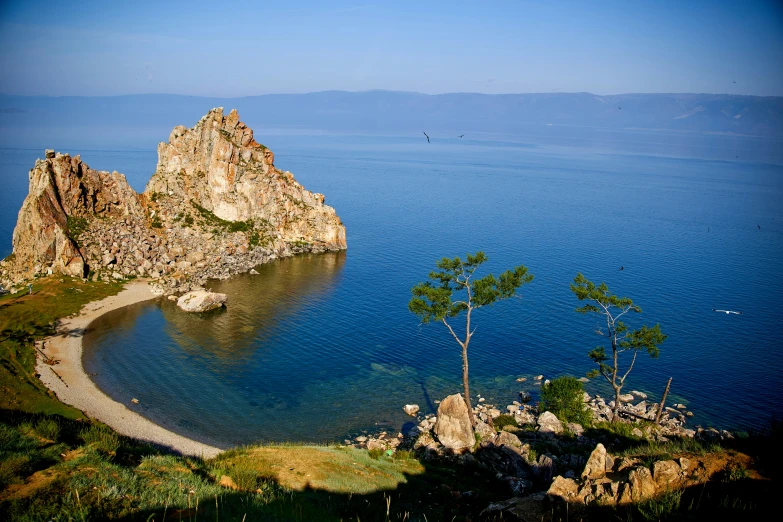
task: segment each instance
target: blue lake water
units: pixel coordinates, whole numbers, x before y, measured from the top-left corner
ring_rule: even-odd
[[[281,260],[258,268],[260,274],[211,283],[211,289],[229,294],[227,310],[195,317],[181,313],[169,301],[141,304],[105,315],[90,328],[84,362],[104,392],[175,431],[222,446],[268,440],[336,441],[362,430],[399,430],[407,420],[401,406],[417,402],[426,413],[437,408],[433,401],[460,390],[460,350],[443,325],[423,325],[406,309],[411,287],[424,279],[438,258],[484,250],[489,258],[485,272],[497,273],[522,263],[536,276],[521,296],[475,313],[477,331],[469,349],[472,391],[504,406],[522,389],[536,393],[533,382],[515,383],[517,376],[583,374],[592,368],[586,353],[601,340],[593,333],[601,318],[577,315],[569,285],[578,271],[637,302],[644,312],[627,319],[630,327],[659,323],[668,337],[657,360],[642,356],[629,377],[626,390],[639,389],[658,398],[668,378],[673,377],[670,402],[684,402],[696,415],[688,424],[746,427],[783,415],[783,311],[783,146],[763,139],[637,133],[582,136],[486,137],[482,140],[435,139],[431,145],[419,137],[261,135],[256,137],[275,152],[277,167],[291,171],[308,190],[323,193],[347,225],[347,252]],[[2,247],[10,253],[10,232],[26,188],[26,173],[42,151],[5,150],[1,165],[10,190],[3,196]],[[135,188],[141,190],[155,166],[155,152],[78,151],[91,167],[124,171]],[[607,387],[596,380],[587,385],[589,391],[607,393]],[[714,314],[712,307],[744,311],[743,315]]]

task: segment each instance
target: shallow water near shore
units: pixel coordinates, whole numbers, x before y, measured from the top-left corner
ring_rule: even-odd
[[[531,376],[583,375],[593,367],[585,354],[601,340],[593,333],[601,319],[577,314],[569,285],[578,271],[596,282],[605,281],[613,292],[632,297],[644,311],[628,319],[630,327],[659,323],[668,337],[657,360],[640,356],[625,390],[638,389],[658,398],[668,378],[673,377],[669,403],[682,402],[697,415],[687,423],[744,428],[783,414],[781,331],[783,298],[783,168],[776,153],[762,155],[754,139],[727,139],[711,147],[680,142],[676,157],[636,136],[644,146],[612,143],[577,147],[571,142],[433,140],[431,146],[409,138],[330,136],[276,136],[267,140],[258,132],[258,139],[275,151],[277,167],[291,171],[308,190],[323,193],[347,225],[347,252],[298,256],[258,267],[259,273],[210,283],[211,289],[229,294],[228,309],[198,316],[182,314],[172,302],[161,300],[111,312],[93,323],[85,340],[84,366],[104,392],[164,426],[201,441],[223,446],[261,441],[334,441],[365,430],[398,432],[409,419],[401,411],[405,403],[419,403],[424,413],[436,411],[435,400],[460,390],[460,351],[442,324],[422,325],[406,310],[412,286],[426,277],[437,258],[484,250],[490,258],[485,270],[496,273],[522,263],[536,276],[520,296],[475,313],[477,331],[470,348],[471,390],[503,408],[522,390],[537,392]],[[123,169],[123,161],[140,173],[154,170],[154,153],[126,153],[115,158],[105,150],[97,163],[86,152],[81,155],[92,167]],[[587,390],[608,394],[605,384],[590,382]],[[742,310],[744,315],[715,314],[712,308]],[[140,190],[148,176],[128,178]],[[735,155],[754,160],[727,161]]]

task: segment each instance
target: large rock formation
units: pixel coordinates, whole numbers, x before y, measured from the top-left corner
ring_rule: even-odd
[[[342,249],[346,247],[345,230],[332,207],[324,205],[324,196],[306,191],[294,178],[290,172],[283,172],[274,167],[274,153],[254,140],[253,131],[240,121],[235,109],[224,118],[222,108],[212,110],[191,129],[180,126],[173,129],[168,143],[159,143],[157,168],[145,191],[148,196],[159,195],[170,199],[175,211],[189,210],[194,215],[209,218],[213,217],[230,222],[243,222],[263,233],[290,242],[306,242],[330,249]]]
[[[168,143],[160,143],[158,166],[143,194],[136,194],[121,174],[94,171],[78,157],[47,151],[30,172],[30,188],[20,212],[13,238],[13,254],[0,263],[0,282],[7,286],[39,274],[60,273],[67,275],[122,278],[133,274],[158,280],[164,293],[181,293],[204,284],[207,278],[224,278],[247,270],[270,259],[302,252],[346,249],[345,229],[332,208],[324,204],[324,195],[307,192],[289,173],[275,169],[273,153],[253,139],[253,132],[241,122],[235,110],[224,118],[222,107],[211,111],[191,129],[175,128]]]
[[[18,277],[27,278],[50,269],[67,275],[82,277],[85,273],[85,254],[80,246],[79,236],[89,220],[97,217],[110,221],[128,218],[143,219],[144,211],[138,195],[130,188],[123,174],[94,171],[79,158],[47,150],[43,160],[39,159],[29,174],[29,192],[19,212],[17,224],[13,234],[13,272]]]

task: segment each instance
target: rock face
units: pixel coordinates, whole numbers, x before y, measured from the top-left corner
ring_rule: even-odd
[[[467,406],[461,395],[455,394],[447,397],[440,403],[437,414],[437,420],[434,426],[434,433],[440,443],[445,447],[454,451],[458,451],[470,448],[475,444],[475,436],[470,421]]]
[[[181,293],[202,285],[209,278],[226,278],[274,258],[302,252],[317,252],[346,249],[345,229],[332,208],[324,204],[324,196],[306,191],[290,174],[274,168],[272,152],[253,140],[253,132],[241,122],[235,110],[224,118],[222,109],[213,109],[191,129],[177,126],[171,134],[169,143],[160,143],[158,166],[143,195],[135,193],[122,174],[95,171],[77,157],[47,151],[30,172],[29,194],[22,205],[13,237],[13,254],[0,263],[0,284],[7,287],[39,274],[59,273],[83,278],[91,273],[101,278],[144,276],[157,280],[163,294]]]
[[[144,214],[138,195],[131,189],[123,175],[117,173],[99,172],[91,169],[79,158],[47,151],[45,160],[38,159],[29,174],[29,192],[19,212],[13,239],[12,274],[18,278],[28,278],[48,270],[82,278],[85,273],[85,254],[80,247],[79,236],[87,221],[97,217],[109,220],[142,218]]]
[[[227,300],[226,294],[208,292],[206,291],[193,291],[181,296],[176,303],[178,307],[187,312],[206,312],[223,306]]]
[[[327,249],[346,249],[345,229],[331,207],[324,205],[324,196],[306,191],[294,178],[290,172],[283,172],[274,167],[274,153],[254,140],[253,131],[240,121],[236,109],[224,117],[222,108],[212,109],[191,129],[180,126],[173,129],[168,143],[158,145],[158,166],[145,191],[146,195],[158,194],[172,199],[179,211],[188,207],[197,214],[204,215],[203,209],[221,220],[246,223],[267,235],[272,235],[284,241],[312,243]]]

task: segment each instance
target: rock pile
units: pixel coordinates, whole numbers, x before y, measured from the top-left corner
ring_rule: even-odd
[[[637,459],[627,458],[616,458],[609,454],[602,444],[598,444],[591,454],[580,478],[556,476],[547,492],[547,496],[568,502],[582,504],[598,503],[604,505],[628,504],[651,498],[663,492],[697,483],[706,476],[705,465],[699,461],[686,458],[656,461],[650,468]]]
[[[59,273],[79,277],[122,279],[131,276],[145,276],[157,281],[161,294],[180,294],[204,284],[208,278],[226,278],[275,258],[305,252],[346,249],[345,229],[332,208],[324,204],[324,195],[307,192],[290,174],[274,167],[274,154],[253,139],[253,132],[240,121],[236,110],[224,117],[222,107],[212,110],[191,129],[175,127],[168,143],[160,143],[158,165],[143,195],[135,193],[122,174],[95,171],[77,157],[48,150],[30,172],[30,191],[22,206],[13,238],[13,254],[0,263],[0,284],[8,288],[36,275]]]

